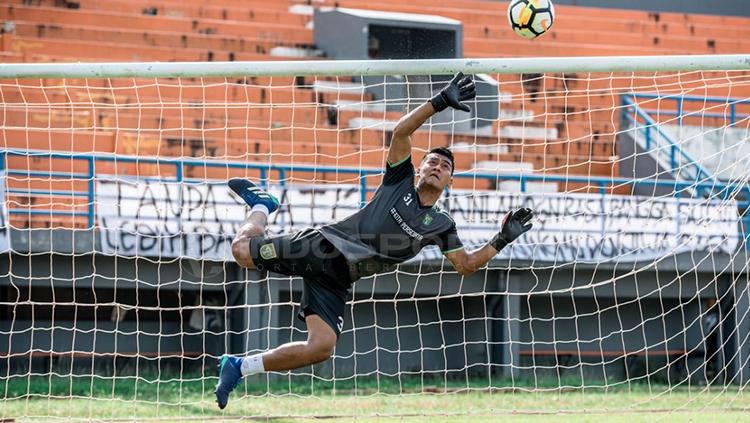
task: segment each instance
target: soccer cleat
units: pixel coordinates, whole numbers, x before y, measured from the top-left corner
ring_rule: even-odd
[[[245,179],[237,178],[233,178],[228,183],[229,187],[247,203],[251,207],[258,204],[264,205],[268,208],[269,214],[277,210],[279,206],[279,201],[272,195],[263,190],[250,181]]]
[[[224,409],[227,405],[230,393],[233,391],[240,382],[242,378],[241,368],[242,358],[229,355],[223,355],[219,361],[219,381],[215,389],[215,393],[218,405],[220,409]]]

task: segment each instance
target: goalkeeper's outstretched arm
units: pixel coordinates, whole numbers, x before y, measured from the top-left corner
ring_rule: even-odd
[[[388,164],[395,164],[400,162],[410,155],[412,147],[411,140],[411,135],[433,115],[450,107],[468,112],[472,111],[470,107],[461,102],[474,98],[476,94],[475,86],[470,76],[465,76],[461,73],[457,73],[450,83],[431,99],[405,115],[400,119],[394,128],[387,158]]]
[[[395,126],[393,132],[387,158],[387,163],[393,165],[400,162],[410,155],[412,147],[411,140],[411,135],[427,120],[436,113],[430,102],[426,102],[402,117]]]
[[[528,208],[523,208],[516,211],[508,212],[504,218],[501,230],[486,244],[480,248],[472,252],[468,252],[464,249],[445,253],[446,257],[460,275],[467,276],[486,265],[497,253],[510,243],[532,228],[531,220],[533,216],[533,211]]]

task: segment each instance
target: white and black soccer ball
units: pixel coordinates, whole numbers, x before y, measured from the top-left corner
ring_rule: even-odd
[[[510,25],[516,34],[525,38],[532,39],[539,37],[548,31],[552,27],[555,17],[554,7],[551,0],[511,0],[508,9],[508,17]]]

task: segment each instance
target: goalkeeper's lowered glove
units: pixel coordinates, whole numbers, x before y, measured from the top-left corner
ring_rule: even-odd
[[[518,210],[508,212],[504,218],[501,230],[490,240],[489,244],[498,251],[502,250],[505,246],[513,241],[532,228],[532,223],[529,222],[533,217],[533,211],[529,208],[523,208]]]
[[[440,112],[444,110],[449,106],[466,112],[471,112],[471,108],[467,105],[461,102],[472,99],[476,97],[476,87],[470,76],[465,76],[460,72],[454,76],[454,77],[447,86],[442,89],[439,93],[430,99],[430,102],[433,106],[436,112]]]

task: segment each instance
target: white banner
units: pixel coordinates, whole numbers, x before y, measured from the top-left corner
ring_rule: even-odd
[[[460,236],[468,247],[479,247],[496,232],[504,211],[521,207],[530,207],[535,211],[534,228],[498,256],[558,263],[573,262],[599,263],[607,261],[626,262],[655,259],[666,255],[694,251],[732,253],[740,243],[738,210],[735,201],[717,201],[650,197],[563,193],[528,195],[488,192],[477,195],[469,192],[454,193],[447,206],[456,221]],[[425,252],[425,258],[437,258],[439,252]]]
[[[498,230],[498,223],[508,209],[529,206],[537,213],[533,230],[501,252],[500,257],[553,262],[586,262],[650,260],[669,254],[691,251],[733,252],[738,246],[738,214],[735,202],[625,196],[578,195],[568,193],[527,195],[489,191],[455,191],[442,203],[456,221],[460,236],[468,248],[480,246]],[[126,256],[185,257],[231,261],[231,240],[249,212],[245,204],[235,198],[225,184],[149,182],[148,181],[98,181],[97,190],[98,216],[104,252]],[[269,190],[279,197],[282,207],[269,219],[269,232],[284,233],[341,220],[359,209],[360,193],[357,185],[296,186],[274,186]],[[440,258],[440,252],[436,248],[427,248],[415,260]]]
[[[97,211],[104,252],[126,256],[185,257],[219,260],[233,260],[231,253],[231,241],[249,213],[249,208],[231,193],[226,184],[194,184],[119,180],[115,181],[97,181]],[[295,186],[291,188],[272,187],[270,191],[279,196],[282,205],[279,211],[269,217],[269,232],[278,234],[339,220],[359,210],[359,190],[357,186],[327,186],[318,187]]]

